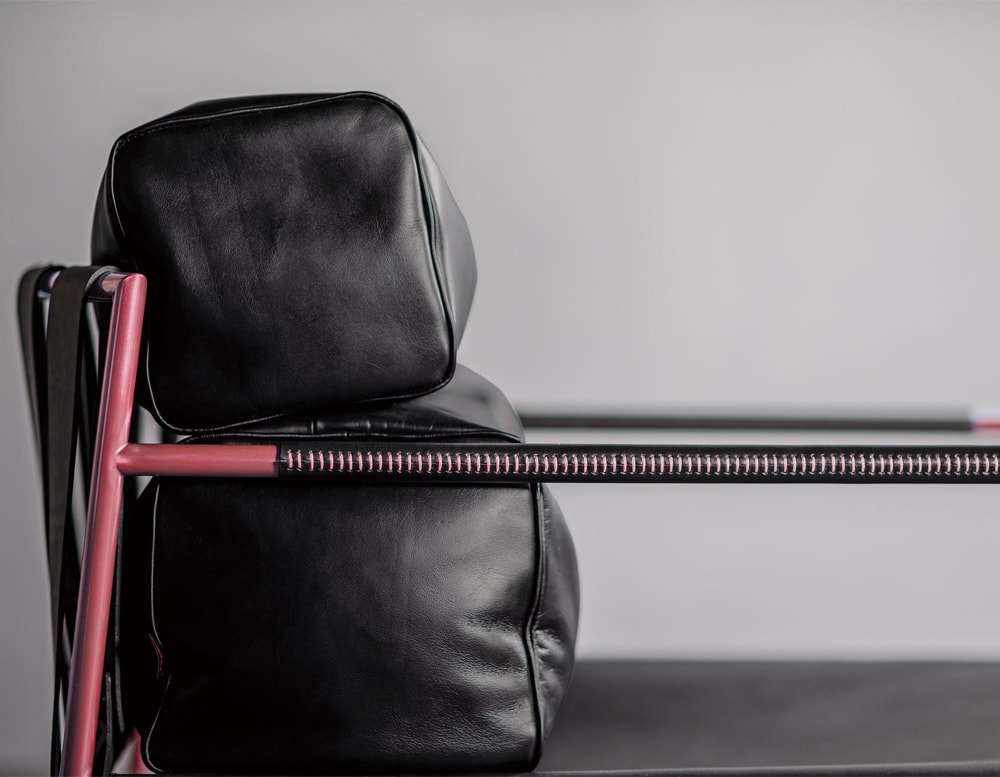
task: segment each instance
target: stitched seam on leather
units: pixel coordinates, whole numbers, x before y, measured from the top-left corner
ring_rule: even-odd
[[[354,97],[372,97],[382,102],[390,102],[385,98],[375,93],[360,91],[349,92],[323,95],[308,99],[284,103],[279,103],[263,106],[250,106],[242,108],[225,109],[199,116],[189,116],[170,119],[155,120],[151,123],[123,135],[119,142],[123,145],[146,135],[177,126],[211,121],[232,116],[260,113],[332,102],[345,98]]]
[[[453,312],[451,308],[450,290],[448,286],[444,266],[444,244],[442,236],[441,219],[440,213],[437,207],[437,197],[428,177],[424,171],[422,143],[414,137],[412,141],[414,148],[418,174],[430,233],[429,247],[431,251],[432,265],[442,298],[442,305],[448,320],[450,331],[453,327]]]
[[[413,154],[412,158],[416,171],[425,223],[428,254],[442,312],[447,329],[449,344],[449,359],[445,374],[441,381],[426,389],[426,393],[446,385],[453,377],[457,364],[457,347],[454,322],[442,276],[441,260],[435,249],[432,233],[437,229],[436,214],[432,205],[433,199],[422,164],[419,143],[416,133],[405,113],[393,103],[389,106],[396,112],[407,132]]]
[[[155,611],[155,561],[156,531],[160,490],[160,484],[157,483],[152,509],[153,521],[151,529],[150,562],[150,602],[150,624],[153,636],[165,655],[169,655],[167,649],[157,629]],[[164,708],[166,699],[173,677],[172,671],[168,668],[166,672],[167,678],[152,722],[146,735],[142,740],[143,753],[147,764],[152,768],[163,772],[163,770],[153,765],[149,749],[149,744],[153,737],[154,730]]]
[[[157,710],[157,712],[151,725],[147,736],[141,739],[143,753],[146,764],[152,769],[161,773],[166,771],[161,767],[154,764],[149,748],[152,733],[162,711],[163,707],[163,702],[169,690],[172,680],[172,674],[168,672],[166,681],[161,699],[161,703]]]
[[[525,627],[523,637],[528,660],[529,682],[531,689],[535,722],[535,740],[531,763],[532,770],[541,759],[543,727],[539,684],[540,680],[535,632],[546,580],[546,557],[544,515],[544,506],[542,502],[542,490],[540,484],[535,483],[530,486],[533,510],[536,542],[535,574],[533,600],[525,621]]]
[[[390,441],[431,439],[464,441],[472,438],[487,437],[513,443],[520,443],[521,439],[500,431],[483,428],[460,432],[408,434],[404,433],[380,433],[365,432],[357,435],[343,434],[322,434],[267,432],[251,432],[224,434],[197,434],[183,440],[181,444],[205,442],[211,440],[268,439],[283,441],[294,440],[342,441],[354,440],[359,441],[374,439]]]
[[[308,106],[352,98],[367,99],[381,104],[393,111],[400,118],[408,138],[417,175],[425,226],[430,218],[424,171],[420,162],[416,133],[402,109],[391,100],[374,92],[353,91],[280,104],[224,110],[202,116],[193,116],[161,121],[157,120],[151,124],[128,133],[117,140],[113,147],[109,164],[108,192],[123,247],[129,242],[123,226],[114,191],[114,179],[115,161],[121,149],[134,140],[176,126],[212,121],[220,118]],[[374,398],[380,401],[396,401],[428,394],[446,385],[452,379],[457,363],[457,351],[453,321],[446,300],[438,267],[438,260],[428,235],[426,245],[437,292],[448,335],[449,345],[448,365],[441,379],[425,387],[420,387],[410,392]],[[232,423],[209,427],[187,427],[171,424],[164,417],[158,405],[150,376],[148,339],[145,349],[144,369],[151,409],[157,421],[173,432],[190,433],[219,431],[248,423],[263,422],[286,414],[281,412],[239,420]],[[133,259],[137,268],[141,272],[140,262]],[[133,250],[132,255],[139,255]]]

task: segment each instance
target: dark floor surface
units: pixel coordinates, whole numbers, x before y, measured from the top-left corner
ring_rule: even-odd
[[[581,662],[537,771],[613,770],[904,763],[1000,759],[1000,663],[752,662]]]

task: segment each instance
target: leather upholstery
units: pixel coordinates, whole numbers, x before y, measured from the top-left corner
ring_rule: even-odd
[[[145,366],[145,403],[162,424],[177,431],[210,430],[287,413],[310,413],[360,401],[400,399],[431,392],[449,381],[475,289],[475,260],[468,228],[441,174],[400,108],[380,95],[358,92],[339,95],[294,95],[229,99],[197,104],[126,133],[114,144],[97,200],[92,239],[92,261],[144,272],[150,280]]]
[[[144,735],[144,757],[151,768],[168,771],[274,773],[398,773],[525,770],[534,766],[571,676],[579,597],[575,552],[560,511],[548,492],[537,484],[490,487],[353,486],[274,480],[182,479],[153,480],[124,529],[125,554],[123,659],[129,692],[125,709]],[[271,421],[224,438],[217,434],[190,440],[372,438],[518,441],[522,434],[515,414],[498,389],[468,370],[460,370],[456,380],[437,394],[357,414]]]
[[[448,385],[438,391],[403,402],[378,405],[364,404],[347,407],[335,414],[303,415],[283,417],[215,433],[202,433],[198,438],[203,441],[221,439],[250,441],[268,438],[315,437],[322,439],[432,439],[461,437],[475,434],[512,442],[523,442],[523,430],[519,417],[501,391],[486,379],[462,365],[457,365],[453,378]]]

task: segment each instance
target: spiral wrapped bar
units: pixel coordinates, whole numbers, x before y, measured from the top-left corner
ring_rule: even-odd
[[[394,443],[346,443],[339,441],[323,445],[288,442],[279,447],[279,475],[287,477],[316,477],[358,481],[448,483],[568,482],[703,483],[1000,483],[1000,447],[790,446],[511,445],[467,443],[424,443],[417,445]]]

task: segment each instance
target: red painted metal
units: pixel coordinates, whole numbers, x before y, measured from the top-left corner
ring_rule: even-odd
[[[226,477],[278,477],[278,447],[274,445],[168,444],[126,444],[119,452],[117,458],[119,470],[125,476],[142,475]]]
[[[123,476],[117,466],[117,453],[128,441],[140,347],[146,288],[146,277],[133,274],[121,277],[115,289],[105,371],[103,382],[83,555],[73,655],[71,660],[61,774],[90,776],[92,770],[115,561],[119,520],[122,503]]]

